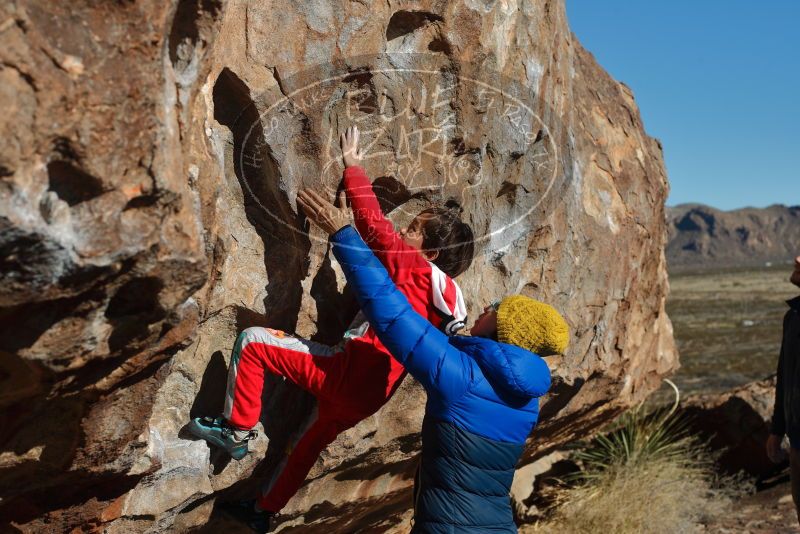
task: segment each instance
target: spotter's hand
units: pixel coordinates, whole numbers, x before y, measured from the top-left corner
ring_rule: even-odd
[[[345,206],[343,190],[339,195],[335,205],[313,190],[307,189],[302,189],[297,196],[297,201],[298,205],[310,220],[328,234],[331,235],[350,223],[350,212]]]

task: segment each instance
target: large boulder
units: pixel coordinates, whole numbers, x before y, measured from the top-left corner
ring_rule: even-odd
[[[563,2],[420,1],[411,10],[389,2],[263,2],[196,0],[101,3],[80,0],[66,4],[21,0],[0,7],[1,130],[6,141],[0,148],[0,381],[3,431],[0,440],[0,517],[24,531],[67,531],[77,526],[114,532],[183,531],[222,520],[213,513],[214,500],[253,492],[270,475],[313,409],[313,398],[277,378],[268,380],[260,437],[246,460],[231,463],[184,432],[189,416],[221,410],[227,362],[237,331],[252,325],[270,326],[334,344],[358,310],[322,235],[305,229],[294,204],[297,188],[307,185],[333,192],[340,181],[337,132],[355,122],[364,132],[367,171],[375,178],[382,205],[400,225],[431,202],[457,199],[476,234],[477,258],[459,280],[472,315],[503,294],[522,292],[555,305],[572,325],[568,354],[553,364],[556,385],[542,403],[542,421],[527,444],[524,465],[589,432],[650,393],[678,362],[664,305],[666,294],[664,202],[668,187],[659,143],[645,134],[631,90],[610,78],[569,32]],[[304,487],[284,511],[282,531],[350,532],[362,527],[383,531],[406,528],[425,392],[409,378],[383,409],[342,435],[321,456]]]

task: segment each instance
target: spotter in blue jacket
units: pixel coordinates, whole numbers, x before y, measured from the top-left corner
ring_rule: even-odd
[[[535,354],[519,347],[480,337],[447,336],[414,311],[402,293],[397,290],[385,269],[353,228],[347,225],[332,236],[333,251],[354,291],[361,308],[380,339],[391,353],[426,389],[427,399],[422,432],[422,463],[415,491],[416,501],[413,533],[504,533],[517,531],[512,515],[509,493],[516,465],[523,451],[525,442],[538,420],[538,400],[550,387],[550,372],[544,360]]]

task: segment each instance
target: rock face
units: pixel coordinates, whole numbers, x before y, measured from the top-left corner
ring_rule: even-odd
[[[728,211],[723,211],[699,204],[685,204],[667,209],[668,243],[666,249],[670,269],[676,271],[690,269],[762,265],[766,262],[789,263],[799,254],[797,244],[800,240],[800,206],[773,205],[767,208],[746,208]]]
[[[357,311],[323,236],[306,232],[295,208],[295,191],[303,185],[334,191],[341,176],[335,140],[345,126],[357,122],[364,133],[365,163],[387,212],[400,225],[429,203],[455,198],[476,233],[478,255],[460,281],[472,316],[497,297],[517,291],[552,303],[573,327],[570,351],[553,366],[557,384],[542,403],[542,421],[530,440],[524,464],[593,429],[648,394],[678,364],[666,311],[664,199],[668,188],[659,144],[645,134],[631,91],[608,76],[569,33],[563,2],[423,1],[414,4],[323,1],[295,3],[195,0],[102,3],[23,0],[3,3],[0,20],[2,97],[0,164],[0,404],[0,518],[25,532],[102,529],[106,532],[185,531],[197,527],[220,531],[213,502],[254,491],[269,476],[313,408],[313,398],[276,378],[268,380],[261,430],[254,452],[241,462],[228,462],[182,429],[191,416],[221,411],[228,355],[238,331],[252,325],[270,326],[334,344]],[[409,378],[380,412],[340,436],[318,460],[306,485],[286,508],[280,531],[402,530],[407,520],[425,393]]]

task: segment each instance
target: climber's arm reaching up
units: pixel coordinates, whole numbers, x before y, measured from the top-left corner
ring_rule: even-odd
[[[389,272],[391,277],[396,280],[396,271],[401,268],[407,268],[427,265],[418,250],[405,243],[392,224],[385,216],[376,197],[370,180],[365,171],[360,165],[362,156],[359,147],[359,129],[355,126],[351,126],[340,136],[340,140],[345,168],[343,176],[343,182],[353,213],[355,226],[361,236]]]

